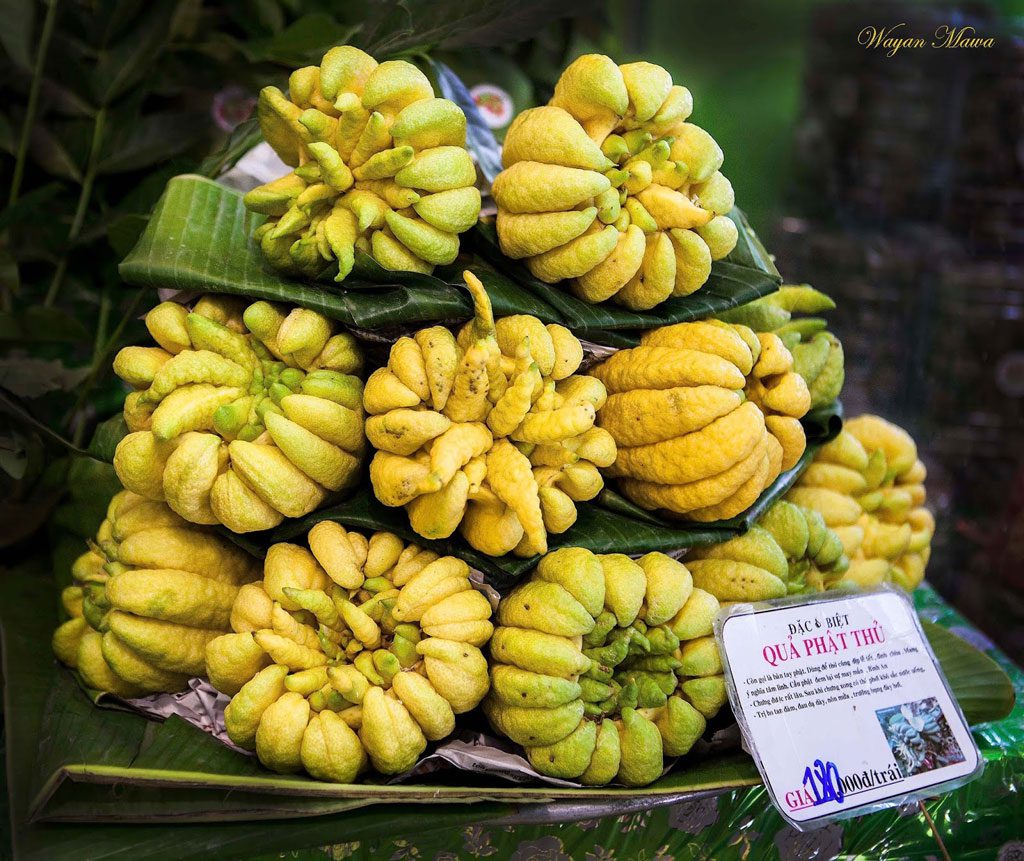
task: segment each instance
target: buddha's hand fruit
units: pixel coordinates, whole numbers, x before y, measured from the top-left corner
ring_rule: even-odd
[[[409,545],[389,532],[367,537],[325,520],[308,532],[308,546],[277,544],[268,549],[262,580],[240,589],[231,612],[232,632],[210,642],[205,653],[210,682],[233,698],[224,713],[227,732],[236,745],[255,750],[262,763],[277,772],[306,771],[316,778],[348,784],[369,767],[387,775],[411,769],[430,741],[440,740],[454,731],[455,715],[474,709],[489,689],[487,663],[481,650],[492,634],[491,604],[470,582],[466,563]]]
[[[925,506],[926,467],[917,455],[916,444],[906,431],[877,416],[865,415],[847,421],[839,436],[818,450],[814,459],[786,498],[819,513],[841,539],[850,563],[841,584],[869,588],[889,581],[911,591],[923,580],[935,526],[933,515]]]
[[[481,201],[474,164],[466,148],[466,119],[460,107],[446,99],[436,98],[430,82],[417,67],[402,59],[380,63],[353,46],[338,46],[325,53],[320,65],[301,68],[291,74],[287,96],[274,86],[262,89],[256,111],[264,138],[294,171],[247,193],[246,207],[269,218],[256,229],[255,237],[270,264],[287,275],[315,278],[331,274],[337,282],[345,279],[352,270],[357,249],[370,255],[385,269],[430,272],[435,265],[452,263],[459,251],[459,235],[477,222]]]
[[[357,478],[365,448],[361,379],[352,375],[361,368],[362,358],[354,338],[318,312],[260,301],[248,306],[231,298],[206,296],[192,309],[167,301],[148,312],[145,325],[159,347],[126,347],[115,357],[114,371],[137,390],[126,398],[124,414],[130,432],[117,446],[113,464],[124,487],[148,499],[164,501],[183,518],[197,524],[222,524],[238,534],[273,527],[285,517],[300,517],[316,509],[334,492],[348,488]]]
[[[773,505],[749,531],[742,535],[717,544],[694,548],[685,559],[696,586],[709,592],[722,602],[759,601],[782,597],[788,594],[815,593],[836,586],[849,566],[840,537],[827,526],[818,512],[781,500]]]
[[[651,309],[671,296],[685,296],[705,285],[713,262],[726,256],[736,245],[739,230],[727,215],[735,199],[730,182],[718,171],[724,161],[721,149],[706,131],[686,121],[693,108],[689,90],[673,83],[667,70],[644,61],[620,66],[604,55],[582,55],[563,72],[549,105],[528,109],[513,120],[503,144],[503,170],[491,189],[498,208],[497,231],[501,248],[508,257],[523,259],[534,276],[548,284],[566,280],[574,294],[591,303],[610,300],[634,310]]]
[[[229,620],[239,589],[258,577],[258,562],[214,531],[190,525],[163,503],[145,499],[127,490],[114,496],[90,550],[80,556],[71,567],[74,584],[62,591],[63,608],[70,618],[55,630],[52,645],[59,660],[77,670],[87,688],[131,698],[157,692],[171,692],[183,689],[190,678],[204,674],[206,645],[230,629]]]
[[[729,519],[747,509],[777,476],[803,454],[804,433],[795,415],[806,409],[806,385],[791,372],[792,357],[776,336],[759,336],[747,327],[710,320],[659,327],[642,335],[640,347],[617,352],[590,372],[604,383],[609,395],[597,418],[599,426],[610,433],[617,446],[617,458],[607,473],[618,478],[621,491],[641,507],[701,522]]]
[[[482,706],[493,728],[524,748],[532,766],[542,774],[599,786],[615,781],[631,786],[646,785],[661,776],[664,757],[686,754],[727,699],[719,654],[712,633],[712,623],[720,605],[713,595],[694,586],[686,566],[661,553],[650,553],[635,562],[623,554],[596,555],[582,548],[561,548],[542,557],[534,574],[506,595],[499,604],[498,624],[491,642],[491,689]]]
[[[826,331],[827,321],[820,317],[794,317],[794,313],[819,314],[836,308],[834,301],[825,294],[807,285],[783,285],[777,292],[750,303],[719,314],[719,320],[745,325],[760,333],[775,333],[793,355],[793,370],[805,380],[810,396],[810,410],[832,403],[840,394],[845,378],[843,349],[838,337]]]
[[[575,502],[592,499],[604,485],[599,470],[615,461],[615,445],[609,433],[595,426],[595,416],[605,401],[605,386],[593,377],[574,374],[584,357],[581,345],[568,329],[522,314],[494,321],[489,298],[481,282],[468,271],[464,275],[475,304],[475,316],[455,337],[444,327],[429,328],[399,339],[392,348],[387,366],[370,375],[364,391],[367,436],[376,450],[369,471],[376,497],[387,506],[406,506],[412,528],[427,539],[446,538],[459,528],[472,547],[495,557],[512,551],[527,556],[546,552],[548,534],[565,532],[576,520]]]

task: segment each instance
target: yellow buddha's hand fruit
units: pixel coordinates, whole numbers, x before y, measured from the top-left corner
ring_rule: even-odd
[[[918,457],[916,444],[906,431],[878,416],[864,415],[849,420],[836,438],[820,448],[786,499],[817,512],[839,537],[850,563],[838,585],[869,588],[891,581],[910,592],[923,581],[935,527],[933,514],[926,508],[925,465]]]
[[[137,390],[126,398],[124,413],[130,433],[119,443],[113,462],[124,487],[149,499],[163,501],[182,518],[195,524],[222,525],[237,533],[269,529],[288,517],[300,517],[318,508],[332,494],[349,488],[357,479],[365,447],[360,370],[363,360],[354,338],[318,312],[260,302],[248,305],[231,298],[206,296],[191,309],[167,301],[148,312],[146,326],[159,348],[126,347],[115,359],[115,370]]]
[[[304,771],[319,779],[350,784],[369,767],[386,775],[411,769],[429,742],[443,740],[455,730],[456,715],[477,707],[490,686],[487,661],[482,651],[493,631],[491,603],[470,583],[467,563],[410,545],[391,533],[376,533],[368,538],[332,521],[321,521],[307,534],[307,544],[275,544],[267,550],[262,580],[241,588],[229,615],[234,632],[221,635],[206,646],[206,664],[211,683],[233,697],[224,715],[228,734],[237,745],[255,750],[261,762],[277,772]]]
[[[369,376],[364,392],[367,437],[376,450],[369,473],[376,497],[386,505],[407,507],[411,528],[427,539],[447,538],[458,529],[476,550],[496,556],[512,552],[527,556],[545,553],[549,534],[565,532],[576,520],[576,502],[592,499],[604,486],[599,470],[615,461],[615,444],[611,435],[594,424],[607,395],[603,384],[593,377],[576,374],[584,355],[580,343],[568,329],[524,314],[494,320],[485,286],[470,271],[463,274],[475,306],[475,317],[454,336],[448,329],[436,326],[396,340],[386,365]]]
[[[232,608],[241,589],[258,577],[258,561],[212,530],[188,523],[162,502],[151,501],[126,490],[114,496],[94,541],[72,566],[73,585],[64,590],[62,602],[69,619],[53,633],[54,652],[63,663],[77,670],[87,687],[125,697],[182,690],[191,677],[205,675],[207,646],[229,630]],[[237,682],[237,688],[266,664],[245,650],[245,643],[231,643],[232,660],[250,667],[249,675]],[[235,679],[227,678],[225,685],[235,685]]]
[[[635,561],[622,554],[596,555],[582,548],[567,547],[543,556],[535,573],[505,596],[499,604],[498,625],[491,641],[491,688],[482,705],[493,728],[524,748],[531,765],[542,774],[599,786],[615,781],[630,786],[646,785],[661,776],[664,756],[686,755],[704,732],[706,723],[727,702],[721,664],[711,627],[720,604],[712,594],[696,587],[685,564],[660,553],[650,553]]]
[[[727,256],[737,244],[738,228],[728,216],[734,197],[730,182],[720,173],[723,152],[707,132],[687,121],[693,106],[689,89],[674,84],[666,69],[643,61],[619,66],[604,55],[583,55],[564,70],[548,105],[526,110],[513,121],[504,140],[503,171],[495,180],[492,191],[498,208],[496,228],[503,253],[524,261],[534,276],[548,284],[567,280],[569,289],[588,303],[610,300],[635,310],[651,309],[670,297],[689,295],[707,283],[713,261]]]
[[[616,459],[606,473],[617,478],[622,492],[641,507],[694,521],[708,522],[732,518],[747,509],[782,472],[794,466],[804,452],[806,441],[799,419],[811,405],[805,380],[793,372],[793,358],[780,339],[772,334],[756,334],[745,326],[710,320],[663,326],[644,333],[639,347],[619,351],[590,371],[605,385],[609,396],[598,414],[598,425],[609,433],[617,447]]]
[[[264,138],[293,171],[245,194],[245,204],[252,212],[269,217],[254,232],[265,259],[276,269],[292,277],[318,278],[326,275],[342,282],[354,268],[356,249],[369,253],[384,269],[429,272],[435,265],[452,263],[459,251],[459,235],[477,222],[481,203],[474,164],[466,148],[466,119],[460,107],[446,99],[436,98],[429,80],[417,67],[402,59],[380,63],[356,47],[338,46],[325,53],[320,65],[297,69],[290,77],[287,95],[275,86],[263,88],[256,111]]]

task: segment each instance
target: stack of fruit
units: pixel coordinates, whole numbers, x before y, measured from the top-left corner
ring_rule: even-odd
[[[158,304],[145,319],[156,346],[126,347],[114,368],[132,389],[123,406],[128,430],[113,459],[123,486],[62,599],[69,618],[54,634],[53,651],[92,688],[125,697],[179,689],[200,675],[232,699],[224,714],[227,734],[270,769],[346,783],[368,770],[398,775],[456,729],[458,716],[481,706],[493,729],[522,746],[537,773],[592,785],[644,786],[662,775],[666,758],[688,754],[728,699],[712,623],[722,605],[892,579],[910,589],[922,578],[933,525],[924,503],[924,468],[908,435],[879,419],[864,416],[819,451],[786,501],[776,501],[745,534],[691,550],[684,563],[657,551],[638,556],[627,535],[577,535],[622,551],[599,555],[572,545],[548,552],[549,536],[565,533],[610,477],[641,507],[704,524],[745,512],[781,474],[805,459],[804,413],[835,400],[843,381],[843,349],[820,320],[791,314],[828,310],[832,302],[810,287],[791,287],[713,319],[655,327],[583,375],[584,345],[569,328],[523,314],[496,319],[485,286],[466,271],[475,316],[458,330],[439,324],[393,340],[384,364],[367,372],[355,337],[315,310],[213,296]],[[688,123],[691,95],[658,66],[588,55],[567,68],[549,105],[524,112],[510,127],[494,192],[500,246],[545,282],[563,281],[583,299],[646,309],[698,289],[738,239],[721,151],[707,133]],[[404,60],[378,64],[362,51],[342,46],[291,77],[289,93],[264,89],[258,111],[264,136],[294,171],[247,194],[257,242],[271,264],[289,276],[346,278],[363,251],[387,268],[421,272],[456,259],[460,233],[476,223],[480,202],[460,109],[434,95],[426,76]],[[405,509],[411,533],[446,544],[418,547],[389,532],[351,532],[332,518],[371,528],[380,508],[323,512],[285,534],[306,534],[301,545],[255,535],[267,556],[259,563],[221,534],[260,532],[314,512],[359,483],[386,506]],[[468,545],[480,554],[537,557],[533,572],[492,607],[463,560],[430,547],[465,553]]]

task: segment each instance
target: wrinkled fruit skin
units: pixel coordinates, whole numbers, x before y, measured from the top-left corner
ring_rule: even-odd
[[[734,205],[733,187],[720,171],[723,152],[706,131],[686,121],[694,107],[689,89],[673,84],[667,70],[644,61],[620,66],[604,55],[583,55],[564,70],[549,104],[522,112],[511,124],[503,145],[503,170],[491,189],[498,208],[496,228],[503,253],[524,261],[534,276],[548,284],[565,280],[578,298],[594,303],[609,299],[633,310],[649,310],[672,296],[685,296],[704,286],[710,274],[712,261],[726,257],[736,245],[739,230],[727,214]]]
[[[827,321],[820,317],[793,317],[794,313],[818,314],[834,309],[835,302],[825,294],[806,285],[784,285],[775,293],[721,314],[719,318],[732,323],[746,325],[758,332],[771,332],[779,336],[793,355],[795,372],[805,380],[810,396],[810,409],[816,409],[833,403],[839,395],[845,380],[844,354],[841,342],[833,333],[826,331]]]
[[[287,518],[304,516],[323,504],[334,493],[348,488],[357,480],[365,449],[361,380],[355,376],[363,361],[353,337],[318,312],[260,302],[249,305],[227,297],[206,296],[192,309],[167,301],[147,313],[146,324],[158,347],[125,347],[115,359],[114,371],[136,390],[126,398],[124,413],[130,433],[118,444],[113,464],[125,488],[153,500],[164,501],[181,517],[193,523],[224,526],[237,533],[268,529]]]
[[[665,757],[686,754],[727,699],[719,654],[712,633],[712,623],[720,604],[710,593],[695,587],[685,565],[660,553],[649,553],[636,562],[621,554],[597,555],[580,548],[561,548],[543,557],[535,574],[506,595],[499,605],[498,624],[491,642],[491,690],[482,706],[493,728],[524,748],[533,767],[543,774],[599,786],[615,781],[630,786],[647,785],[662,775]]]
[[[611,433],[617,445],[617,459],[606,473],[617,478],[622,492],[641,507],[693,521],[709,522],[731,518],[746,510],[782,472],[793,467],[803,454],[807,443],[799,418],[807,412],[811,401],[805,381],[793,371],[793,356],[775,333],[754,333],[748,326],[713,320],[668,325],[643,334],[640,347],[619,351],[590,371],[607,387],[608,399],[598,416],[598,425]]]
[[[240,588],[258,577],[258,562],[214,531],[190,525],[161,502],[148,500],[124,490],[113,498],[90,550],[78,557],[72,568],[74,583],[62,592],[62,602],[69,619],[54,632],[53,649],[59,660],[77,671],[87,687],[127,698],[184,689],[190,678],[204,674],[206,645],[229,629],[229,613]]]
[[[918,586],[924,577],[935,527],[934,517],[925,506],[927,469],[918,456],[915,442],[904,430],[880,417],[865,414],[847,421],[838,437],[821,448],[786,499],[818,512],[840,538],[851,564],[838,585],[869,588],[891,581],[909,592]]]
[[[412,64],[401,60],[380,63],[356,48],[341,45],[326,52],[320,65],[298,69],[290,76],[288,97],[274,86],[262,89],[256,110],[264,138],[294,171],[247,193],[244,204],[252,211],[269,217],[253,234],[269,264],[289,276],[316,278],[333,275],[335,281],[343,281],[353,269],[356,249],[369,255],[385,269],[429,273],[435,265],[451,263],[459,252],[459,235],[477,222],[481,200],[473,163],[466,149],[466,119],[461,109],[452,101],[436,98],[428,78]]]
[[[746,534],[718,544],[695,548],[687,554],[686,563],[692,574],[694,585],[709,592],[722,602],[761,601],[783,597],[789,594],[811,594],[837,587],[850,564],[838,535],[827,527],[818,513],[781,499],[773,505]]]
[[[376,450],[369,470],[375,494],[385,506],[406,506],[412,528],[427,539],[447,538],[458,528],[475,549],[495,557],[511,552],[528,557],[546,552],[548,533],[562,533],[576,521],[576,502],[592,499],[604,485],[599,470],[615,461],[615,444],[610,434],[595,425],[595,417],[605,401],[605,386],[594,377],[575,374],[584,355],[581,345],[568,329],[523,314],[494,321],[487,292],[471,271],[464,274],[475,304],[475,316],[455,337],[444,327],[433,327],[399,339],[391,350],[388,365],[369,376],[364,393],[367,437]]]
[[[387,775],[411,769],[430,741],[438,741],[453,732],[456,715],[475,708],[489,689],[487,662],[481,650],[492,634],[491,604],[471,586],[466,563],[409,545],[391,533],[375,533],[369,538],[325,520],[308,532],[308,546],[276,544],[267,552],[262,579],[240,591],[231,612],[232,632],[210,643],[205,656],[210,682],[233,698],[224,713],[227,732],[236,745],[255,750],[263,765],[280,772],[304,771],[321,780],[348,784],[368,768]]]

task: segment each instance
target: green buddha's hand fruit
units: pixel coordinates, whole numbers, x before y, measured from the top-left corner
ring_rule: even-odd
[[[588,302],[611,300],[632,309],[650,309],[671,296],[685,296],[705,285],[713,262],[730,254],[738,239],[737,225],[727,216],[735,201],[731,184],[720,172],[722,151],[706,131],[686,121],[693,108],[690,92],[659,66],[643,62],[618,66],[605,55],[584,55],[573,62],[561,75],[549,104],[522,112],[512,123],[504,139],[503,171],[495,180],[492,191],[498,208],[497,233],[504,254],[525,260],[533,275],[548,284],[566,280],[573,293]]]
[[[816,511],[781,499],[771,506],[754,526],[745,534],[718,544],[695,548],[687,555],[686,563],[693,577],[693,584],[724,602],[769,600],[791,594],[813,593],[837,587],[850,564],[838,535],[830,528]],[[684,650],[684,664],[688,665],[701,658],[698,652]]]
[[[687,753],[704,731],[705,724],[726,702],[721,663],[710,629],[720,606],[713,595],[695,586],[687,566],[660,553],[649,553],[636,562],[621,554],[597,555],[580,548],[563,548],[543,556],[534,575],[507,594],[498,606],[498,625],[491,640],[491,689],[482,706],[493,728],[524,748],[531,764],[539,773],[599,786],[616,780],[628,786],[646,785],[662,775],[664,755],[677,756]]]
[[[819,449],[813,460],[786,498],[816,513],[838,538],[840,548],[826,544],[822,552],[841,552],[850,561],[838,585],[870,588],[889,581],[911,591],[923,580],[935,527],[933,515],[926,507],[926,468],[917,455],[916,443],[904,430],[878,416],[866,415],[850,419],[836,438]]]
[[[258,577],[258,562],[213,531],[186,522],[163,503],[145,499],[127,490],[113,497],[92,547],[71,566],[74,584],[63,591],[62,602],[70,618],[54,631],[53,649],[60,661],[77,670],[87,687],[125,697],[182,690],[190,678],[204,674],[206,647],[228,629],[232,608],[240,589]],[[265,664],[246,656],[255,673]]]
[[[594,424],[607,395],[598,379],[576,373],[584,356],[579,340],[567,329],[524,314],[494,320],[489,297],[479,279],[469,271],[463,273],[475,306],[475,316],[455,335],[439,325],[396,340],[386,365],[369,376],[364,393],[367,437],[376,450],[369,468],[375,496],[385,505],[406,507],[412,529],[427,539],[447,538],[458,529],[474,548],[493,557],[512,552],[527,556],[545,553],[549,534],[565,532],[576,520],[576,502],[593,499],[604,485],[599,468],[609,466],[616,456],[612,436]],[[578,606],[565,609],[569,615],[586,612]]]
[[[362,357],[353,337],[318,312],[258,302],[248,305],[230,298],[206,296],[191,309],[167,301],[148,312],[146,326],[159,348],[125,347],[115,359],[114,370],[137,390],[126,398],[124,413],[130,432],[118,445],[113,464],[124,487],[149,499],[163,501],[181,517],[193,523],[224,526],[238,533],[269,529],[286,517],[300,517],[316,509],[333,493],[349,488],[357,478],[366,442],[363,435],[362,382],[353,374],[361,369]]]
[[[836,336],[826,331],[827,321],[820,317],[793,317],[798,313],[820,314],[835,308],[835,303],[830,297],[808,285],[783,285],[777,292],[718,315],[720,320],[748,326],[758,333],[775,333],[792,353],[794,372],[805,380],[809,395],[809,408],[814,409],[831,404],[839,395],[845,380],[844,356],[842,345]]]
[[[492,633],[490,602],[469,583],[469,568],[463,561],[408,545],[391,533],[377,533],[368,538],[325,520],[308,532],[307,547],[293,544],[274,544],[267,553],[262,580],[240,590],[231,611],[232,632],[211,641],[205,651],[210,681],[233,698],[224,715],[228,734],[237,745],[255,750],[262,763],[279,772],[305,770],[315,778],[349,783],[369,767],[388,775],[411,769],[429,742],[441,740],[454,732],[456,715],[474,709],[489,689],[488,663],[480,650]],[[505,687],[522,685],[508,678]]]
[[[268,263],[286,274],[311,278],[331,275],[342,282],[354,267],[356,249],[371,255],[384,269],[430,272],[435,265],[452,263],[459,251],[459,235],[477,222],[481,201],[474,165],[466,149],[466,119],[461,109],[449,100],[436,98],[428,78],[407,60],[379,62],[355,47],[338,46],[325,53],[320,65],[297,69],[290,77],[288,95],[273,86],[262,89],[256,110],[264,138],[294,171],[247,193],[246,207],[269,218],[256,229],[255,236]]]

